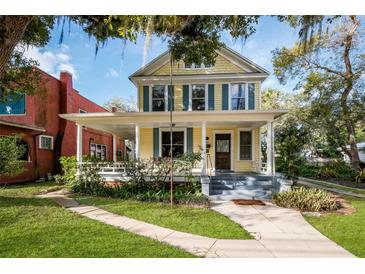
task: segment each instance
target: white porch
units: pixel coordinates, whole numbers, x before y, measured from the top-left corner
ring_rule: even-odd
[[[274,140],[274,132],[272,122],[287,111],[267,111],[245,110],[243,111],[213,111],[195,112],[177,111],[173,112],[173,121],[174,129],[185,128],[189,127],[201,130],[201,140],[200,140],[202,156],[202,160],[199,167],[192,171],[198,175],[214,175],[215,171],[215,165],[212,161],[207,144],[207,129],[214,129],[218,132],[230,128],[259,129],[259,135],[262,127],[267,125],[267,134],[266,138],[267,144],[267,162],[263,164],[260,153],[258,165],[254,170],[259,173],[263,172],[268,175],[275,175]],[[91,128],[109,133],[113,135],[113,144],[118,136],[128,140],[132,147],[134,158],[141,158],[141,142],[149,137],[141,135],[142,128],[169,128],[169,112],[148,112],[116,113],[105,113],[67,114],[59,115],[63,118],[77,123],[77,162],[82,165],[82,135],[83,127]],[[123,163],[116,162],[116,146],[113,145],[113,162],[106,167],[102,167],[103,174],[118,174],[123,177]],[[232,149],[237,148],[235,142]],[[232,143],[236,141],[232,139]]]

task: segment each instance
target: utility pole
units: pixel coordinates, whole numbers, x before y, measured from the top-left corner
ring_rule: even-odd
[[[173,102],[172,97],[172,63],[173,65],[172,55],[170,51],[170,84],[168,88],[168,100],[169,98],[168,105],[170,113],[170,205],[172,208],[173,204],[173,144],[172,146],[173,139],[172,135],[173,131],[173,127],[172,112],[173,108],[172,103]]]

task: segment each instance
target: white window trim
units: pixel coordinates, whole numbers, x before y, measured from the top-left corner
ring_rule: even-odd
[[[192,63],[190,68],[188,68],[185,66],[185,62],[184,65],[184,69],[187,70],[198,70],[207,69],[211,69],[215,67],[215,65],[213,65],[209,67],[205,67],[205,64],[203,63],[201,63],[199,68],[197,68],[195,67],[195,63]]]
[[[245,109],[243,110],[248,110],[249,108],[249,100],[248,95],[249,97],[248,89],[248,85],[250,84],[254,84],[255,104],[255,109],[257,108],[256,105],[256,86],[257,82],[249,81],[242,82],[238,81],[239,82],[234,82],[228,83],[229,87],[229,93],[228,91],[229,101],[229,110],[232,110],[231,100],[232,101],[231,95],[232,85],[235,84],[244,84],[245,86]],[[261,97],[260,98],[261,100]]]
[[[189,84],[189,106],[188,110],[191,111],[198,111],[196,110],[192,110],[192,100],[193,102],[192,93],[192,86],[195,85],[204,85],[205,91],[205,99],[204,97],[205,103],[205,110],[203,111],[207,111],[208,109],[208,84],[206,83],[192,83],[194,84]]]
[[[238,128],[237,133],[237,144],[238,150],[237,159],[238,161],[247,162],[254,162],[255,158],[255,150],[254,152],[255,145],[254,147],[255,141],[255,131],[251,128]],[[241,131],[247,132],[251,132],[252,143],[251,144],[251,152],[252,150],[251,160],[244,159],[240,159],[240,148],[241,150],[240,143],[240,132],[243,132]]]
[[[149,112],[160,112],[158,111],[153,111],[152,106],[152,91],[154,86],[164,86],[164,93],[165,107],[164,111],[168,111],[168,85],[162,84],[153,84],[149,86]]]
[[[54,138],[53,136],[45,135],[39,135],[39,149],[49,150],[53,150],[54,148]],[[42,137],[46,138],[50,138],[51,140],[51,148],[45,148],[41,147],[41,141]]]
[[[215,148],[216,142],[216,134],[230,134],[231,136],[231,142],[230,163],[230,170],[234,170],[235,166],[234,162],[234,158],[233,154],[234,150],[234,137],[233,130],[213,130],[213,144],[211,144],[211,148],[212,147],[214,152],[212,161],[213,163],[214,170],[216,170],[215,162],[216,154],[216,146]]]
[[[108,146],[104,144],[92,143],[90,143],[89,146],[89,154],[90,152],[90,146],[93,145],[98,146],[96,145],[105,146],[106,150],[105,148],[105,157],[104,161],[107,161],[108,157],[107,158],[108,154]],[[96,149],[95,152],[96,154]],[[97,159],[99,159],[98,157]],[[100,159],[101,161],[101,158]]]
[[[170,128],[159,128],[159,157],[162,157],[162,132],[170,132]],[[188,152],[187,151],[187,129],[185,128],[173,128],[172,131],[183,132],[184,132],[184,153]]]

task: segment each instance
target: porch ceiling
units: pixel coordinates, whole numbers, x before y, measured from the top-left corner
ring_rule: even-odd
[[[60,117],[84,126],[118,135],[123,136],[127,139],[133,139],[135,132],[135,125],[142,127],[169,127],[170,116],[169,112],[115,112],[113,113],[107,112],[105,113],[88,113],[82,114],[78,113],[68,114],[60,114]],[[268,121],[272,121],[288,112],[285,110],[270,110],[266,111],[250,110],[244,110],[242,111],[209,111],[199,112],[173,111],[173,122],[176,127],[200,127],[205,120],[207,127],[221,128],[234,127],[259,127],[265,125]]]

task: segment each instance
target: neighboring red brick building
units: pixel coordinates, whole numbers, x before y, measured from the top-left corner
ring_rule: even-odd
[[[0,135],[4,135],[21,134],[24,143],[28,149],[23,159],[28,161],[25,165],[27,170],[23,173],[14,177],[0,177],[0,184],[30,181],[35,180],[41,177],[45,177],[47,173],[56,174],[59,170],[59,165],[58,160],[60,156],[67,156],[76,155],[76,132],[77,128],[75,123],[60,118],[58,114],[70,113],[99,112],[106,112],[109,111],[79,94],[79,92],[73,88],[72,75],[67,72],[61,72],[59,80],[44,72],[40,71],[44,82],[35,96],[24,96],[20,98],[15,98],[7,103],[0,103]],[[83,131],[83,155],[91,155],[102,159],[113,160],[113,140],[112,135],[86,128]],[[120,138],[117,141],[117,154],[120,161],[124,156],[124,140]]]

